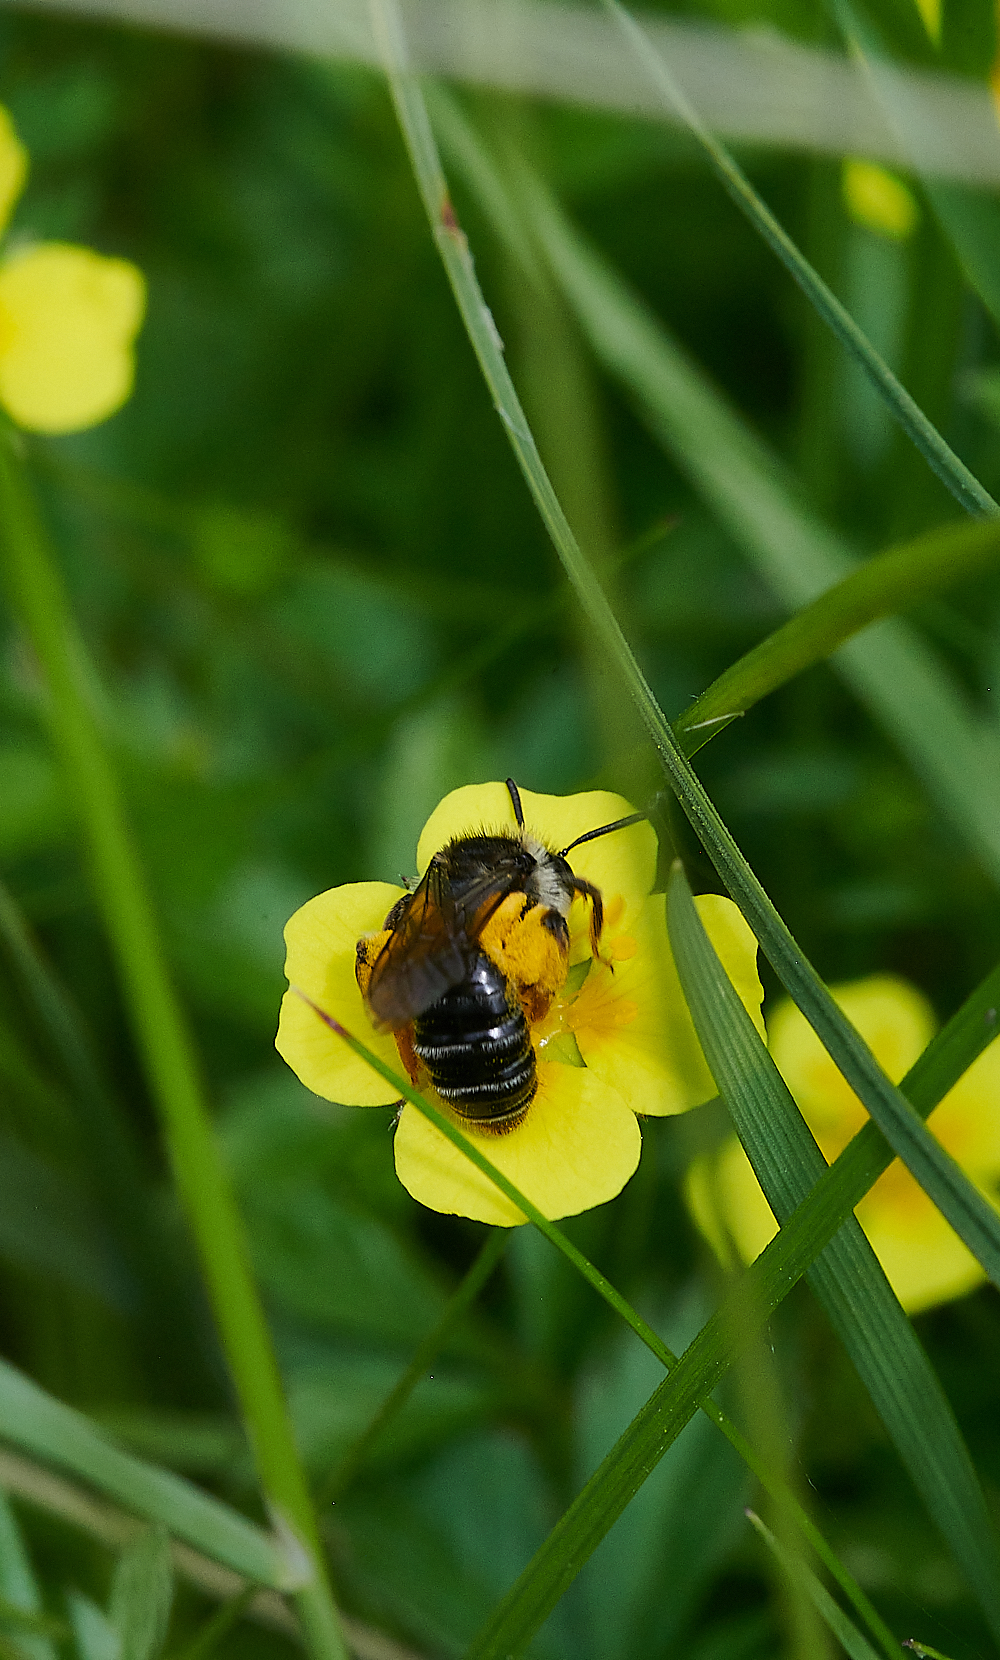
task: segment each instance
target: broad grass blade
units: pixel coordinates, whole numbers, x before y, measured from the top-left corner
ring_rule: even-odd
[[[166,1636],[173,1597],[173,1573],[168,1537],[165,1528],[155,1527],[140,1535],[119,1557],[112,1583],[109,1614],[120,1641],[120,1660],[156,1660]]]
[[[42,1612],[41,1595],[16,1517],[6,1496],[0,1492],[0,1589],[4,1603],[28,1616],[40,1616]],[[17,1646],[29,1660],[56,1660],[56,1647],[48,1637],[28,1630],[17,1630]]]
[[[0,1360],[0,1434],[6,1441],[61,1469],[68,1470],[135,1513],[167,1528],[170,1532],[257,1583],[285,1590],[295,1585],[297,1576],[277,1541],[224,1504],[171,1473],[144,1463],[119,1449],[82,1414],[54,1399],[8,1364]]]
[[[845,1346],[922,1498],[972,1585],[995,1633],[1000,1634],[1000,1550],[972,1463],[944,1393],[859,1224],[850,1217],[808,1271],[808,1281]],[[668,922],[681,980],[709,1064],[758,1178],[779,1223],[787,1219],[825,1173],[826,1163],[764,1044],[723,971],[701,923],[680,867],[672,873],[668,897]]]
[[[883,617],[907,609],[930,594],[994,568],[1000,560],[1000,526],[991,522],[947,524],[871,558],[848,576],[828,589],[724,672],[672,725],[687,756],[694,754],[725,725],[800,672],[832,654],[853,635]]]

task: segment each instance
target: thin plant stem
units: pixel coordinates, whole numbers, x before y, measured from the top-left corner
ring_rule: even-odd
[[[885,402],[892,415],[944,485],[968,513],[982,517],[1000,517],[1000,506],[957,456],[870,343],[865,334],[789,236],[727,150],[706,127],[683,92],[660,53],[655,50],[642,29],[619,0],[602,0],[602,5],[623,31],[648,75],[668,105],[673,106],[703,150],[726,191],[792,276],[822,319],[861,366]]]
[[[325,1568],[314,1513],[291,1429],[270,1337],[252,1275],[242,1224],[211,1126],[192,1043],[165,961],[151,897],[101,727],[96,678],[75,623],[24,466],[21,439],[9,430],[0,435],[0,519],[11,593],[44,675],[49,717],[88,847],[94,888],[105,923],[137,1043],[161,1119],[177,1185],[197,1243],[209,1291],[269,1508],[299,1570],[295,1599],[310,1653],[318,1660],[346,1660],[347,1654]]]
[[[402,1409],[456,1323],[475,1300],[500,1262],[508,1241],[507,1229],[496,1227],[488,1234],[479,1252],[449,1300],[439,1319],[420,1342],[409,1365],[378,1407],[367,1425],[317,1492],[316,1505],[321,1509],[342,1495],[352,1483],[388,1424]]]

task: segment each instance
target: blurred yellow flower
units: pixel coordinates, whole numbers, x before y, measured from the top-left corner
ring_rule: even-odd
[[[909,1172],[897,1158],[860,1203],[855,1213],[904,1308],[912,1314],[965,1294],[986,1279],[983,1270]],[[869,1117],[797,1007],[785,1001],[769,1023],[769,1044],[772,1056],[828,1161],[838,1155]],[[732,1257],[731,1244],[743,1261],[752,1261],[777,1231],[775,1221],[739,1141],[733,1135],[715,1155],[697,1160],[688,1175],[688,1199],[697,1223],[724,1262]],[[987,1198],[996,1205],[1000,1172],[1000,1043],[988,1047],[934,1111],[928,1126]],[[834,998],[860,1032],[893,1082],[903,1077],[934,1035],[935,1021],[929,1003],[912,985],[893,976],[877,976],[833,989]]]
[[[145,284],[141,273],[128,261],[105,258],[85,248],[54,242],[18,248],[0,261],[0,404],[21,428],[53,434],[82,430],[105,419],[124,403],[132,390],[134,367],[132,345],[145,313]],[[0,105],[0,233],[5,228],[26,176],[27,158],[6,111]]]
[[[663,895],[651,895],[656,865],[656,836],[643,821],[572,850],[572,870],[600,889],[605,907],[600,958],[591,958],[588,909],[576,898],[569,915],[569,973],[542,1020],[525,1007],[537,1063],[538,1090],[521,1122],[504,1134],[484,1130],[437,1101],[467,1135],[479,1141],[490,1160],[551,1219],[577,1213],[617,1196],[637,1166],[642,1142],[636,1116],[676,1114],[716,1094],[684,1000],[667,940]],[[388,912],[407,890],[371,881],[335,888],[310,900],[285,927],[288,981],[396,1069],[401,1070],[394,1034],[374,1030],[355,976],[358,937],[381,930]],[[401,1111],[394,1141],[397,1176],[410,1193],[431,1209],[509,1226],[524,1222],[523,1214],[409,1102]],[[302,998],[289,991],[283,1001],[276,1047],[304,1083],[317,1094],[348,1105],[394,1105],[392,1090],[329,1029]],[[419,839],[417,865],[423,875],[434,853],[456,837],[514,829],[512,802],[504,784],[494,783],[454,790],[436,808]],[[521,791],[526,829],[552,850],[567,847],[576,837],[633,811],[622,798],[602,791],[558,798]],[[711,894],[697,901],[705,925],[748,1009],[763,1031],[755,940],[733,903]],[[413,1050],[400,1032],[403,1051],[413,1065]],[[433,1093],[424,1074],[420,1086]]]

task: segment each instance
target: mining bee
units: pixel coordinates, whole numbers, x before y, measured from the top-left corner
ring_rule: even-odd
[[[522,1121],[537,1089],[537,1068],[529,1026],[543,1019],[568,974],[570,937],[567,918],[575,895],[590,901],[590,943],[596,959],[604,920],[601,890],[572,871],[567,856],[581,844],[641,821],[646,815],[637,812],[583,834],[561,851],[553,851],[526,829],[519,792],[512,778],[506,780],[517,828],[456,837],[432,857],[428,870],[414,891],[403,895],[386,916],[383,930],[358,940],[356,975],[370,1015],[377,1028],[394,1032],[402,1060],[415,1084],[424,1073],[446,1104],[479,1128],[495,1133],[508,1132]]]

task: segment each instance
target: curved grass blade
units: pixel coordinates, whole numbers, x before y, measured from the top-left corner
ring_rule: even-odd
[[[594,250],[586,245],[538,181],[524,190],[537,234],[579,322],[601,362],[635,396],[651,430],[786,604],[796,608],[808,603],[857,568],[851,549],[803,505],[782,465],[746,427],[657,320]],[[901,622],[882,621],[875,632],[848,642],[836,656],[835,666],[910,761],[942,812],[955,824],[996,884],[1000,884],[1000,741],[995,730],[974,718],[957,690],[922,641]]]
[[[1000,1287],[1000,1218],[926,1129],[916,1113],[893,1086],[806,959],[750,869],[683,754],[575,538],[549,480],[503,358],[502,345],[477,280],[465,236],[459,228],[449,199],[426,109],[416,80],[404,71],[405,47],[398,14],[391,0],[370,0],[373,22],[384,53],[392,94],[436,241],[473,347],[537,506],[592,627],[625,682],[659,754],[666,775],[694,829],[782,981],[887,1139],[994,1281]],[[1000,803],[990,838],[997,844]],[[915,696],[911,678],[902,677],[908,696]],[[983,756],[977,752],[974,771],[983,774]]]
[[[673,722],[674,731],[686,755],[691,756],[727,724],[764,697],[834,651],[871,622],[905,609],[938,590],[987,572],[1000,562],[1000,526],[992,522],[947,524],[877,555],[819,596],[730,667]]]
[[[985,517],[1000,516],[1000,507],[955,454],[869,342],[864,333],[781,226],[726,149],[711,135],[677,84],[663,57],[655,51],[641,27],[618,0],[602,0],[603,7],[618,23],[650,77],[668,104],[675,108],[701,146],[725,190],[789,272],[829,328],[861,366],[898,423],[939,478],[969,514]]]
[[[808,1270],[809,1283],[833,1324],[928,1509],[956,1553],[996,1632],[1000,1632],[1000,1550],[972,1463],[945,1395],[858,1222],[851,1216]],[[762,1187],[779,1222],[787,1219],[825,1173],[826,1162],[760,1037],[727,978],[707,937],[680,867],[674,867],[668,891],[668,923],[680,978],[704,1052]]]
[[[907,1103],[892,1087],[855,1031],[849,1026],[769,902],[682,754],[573,536],[540,459],[502,356],[502,346],[478,285],[467,244],[452,210],[420,90],[405,69],[405,51],[398,14],[391,0],[369,0],[392,93],[432,229],[472,343],[528,485],[587,616],[629,688],[660,755],[666,774],[692,823],[792,994],[873,1116],[883,1124],[895,1148],[918,1173],[961,1236],[996,1272],[1000,1263],[1000,1237],[993,1214],[957,1168],[939,1161],[940,1150]],[[654,1396],[642,1430],[627,1432],[629,1476],[610,1458],[593,1479],[604,1484],[603,1497],[592,1502],[590,1484],[564,1520],[571,1536],[562,1542],[571,1554],[583,1543],[572,1531],[578,1523],[595,1543],[629,1497],[628,1483],[641,1469],[650,1448],[664,1445],[652,1423],[661,1410],[683,1427],[676,1409],[685,1389],[694,1389],[692,1412],[698,1401],[698,1386],[681,1360],[676,1369],[678,1396]],[[536,1613],[566,1570],[566,1558],[557,1543],[551,1563],[532,1564],[522,1580],[549,1588],[535,1603]],[[698,1363],[711,1373],[727,1349],[724,1332]],[[503,1621],[510,1610],[508,1598],[490,1629],[490,1641],[503,1644]],[[465,1149],[481,1169],[478,1150]]]
[[[147,1464],[119,1449],[81,1413],[54,1399],[5,1361],[0,1360],[0,1435],[7,1442],[77,1476],[148,1521],[162,1524],[175,1536],[255,1582],[282,1590],[293,1589],[301,1580],[302,1563],[289,1557],[281,1543],[226,1505],[176,1475]]]
[[[849,547],[805,507],[782,463],[750,432],[661,325],[594,250],[586,246],[536,176],[522,168],[517,201],[531,217],[532,230],[598,359],[635,396],[651,430],[752,560],[764,579],[791,609],[805,605],[853,572],[858,562]],[[902,751],[941,809],[972,848],[995,882],[1000,886],[1000,743],[996,731],[971,715],[964,700],[922,641],[901,622],[882,622],[877,633],[849,643],[836,655],[833,664]],[[433,108],[451,152],[486,213],[507,188],[507,212],[491,220],[500,238],[515,207],[510,191],[453,97],[436,87]],[[540,508],[530,457],[522,455],[508,415],[508,433]],[[497,408],[505,409],[506,390],[479,353]],[[524,281],[532,281],[531,269],[521,263],[520,241],[504,245]],[[451,276],[465,316],[475,296],[460,291],[460,272]],[[568,572],[571,568],[550,520],[542,511]],[[721,719],[704,730],[710,736],[729,722]]]
[[[877,1660],[876,1652],[827,1591],[802,1558],[787,1549],[774,1535],[754,1512],[747,1510],[748,1519],[783,1569],[791,1583],[808,1596],[830,1630],[852,1660]]]

